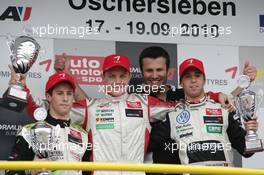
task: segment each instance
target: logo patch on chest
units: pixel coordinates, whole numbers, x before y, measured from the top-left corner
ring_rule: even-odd
[[[68,135],[68,141],[73,143],[78,144],[82,143],[82,136],[80,132],[72,130],[73,129],[70,129],[70,133]]]
[[[218,115],[222,115],[222,109],[220,108],[207,108],[206,107],[205,112],[207,116],[213,116],[211,115],[215,116]]]
[[[186,110],[185,110],[179,114],[176,118],[176,122],[180,124],[184,124],[188,122],[190,118],[190,112]]]
[[[141,109],[125,109],[126,117],[132,117],[143,118],[143,110]]]
[[[210,123],[213,124],[223,124],[223,117],[221,116],[203,116],[204,122],[206,124]]]
[[[142,108],[141,102],[137,101],[138,102],[134,102],[126,101],[127,107],[130,108]]]

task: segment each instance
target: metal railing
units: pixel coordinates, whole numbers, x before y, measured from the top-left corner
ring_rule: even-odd
[[[197,174],[232,175],[264,175],[264,169],[258,169],[238,168],[210,166],[202,166],[180,165],[156,164],[133,164],[117,163],[81,162],[59,162],[39,161],[41,162],[35,161],[0,161],[0,169],[5,170],[3,169],[16,170],[99,170],[122,171],[134,171],[151,172],[174,173],[188,173]]]

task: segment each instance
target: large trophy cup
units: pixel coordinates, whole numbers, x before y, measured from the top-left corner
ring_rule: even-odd
[[[256,120],[256,112],[258,108],[261,103],[263,97],[263,93],[258,95],[254,92],[247,89],[250,85],[250,79],[249,77],[245,75],[241,75],[238,80],[238,85],[243,89],[239,96],[238,96],[236,100],[237,114],[242,117],[245,121],[254,120]],[[245,135],[246,146],[245,153],[251,153],[263,151],[263,145],[262,140],[258,138],[258,136],[256,132],[252,130],[248,130],[246,136]]]
[[[52,159],[53,152],[57,150],[59,144],[59,138],[60,126],[58,125],[55,127],[53,127],[44,121],[47,115],[47,112],[45,108],[39,107],[34,112],[34,117],[38,122],[35,123],[33,127],[29,129],[23,128],[22,131],[22,135],[28,143],[30,148],[31,146],[35,154],[38,159],[45,159],[50,161],[54,159]],[[49,171],[43,171],[40,173],[37,174],[39,175],[50,175]]]
[[[9,46],[10,50],[10,56],[13,68],[18,75],[27,73],[32,66],[34,62],[35,62],[38,55],[40,49],[40,45],[36,42],[36,40],[31,37],[27,36],[20,36],[12,40],[10,36],[8,37],[7,38],[7,42]],[[25,107],[26,102],[27,92],[22,89],[24,89],[21,82],[18,81],[15,85],[10,85],[8,89],[6,91],[3,96],[3,101],[5,102],[1,105],[6,108],[17,112],[22,112]]]

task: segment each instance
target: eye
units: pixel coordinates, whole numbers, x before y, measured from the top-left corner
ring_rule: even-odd
[[[195,75],[195,77],[199,78],[199,76],[200,78],[202,74],[200,72],[196,72]]]
[[[153,69],[145,69],[145,73],[146,72],[150,73],[153,72]]]
[[[57,91],[56,94],[58,95],[62,95],[64,93],[61,91]]]
[[[109,74],[108,76],[109,78],[113,78],[116,77],[112,74]]]
[[[161,72],[165,69],[162,68],[159,68],[158,67],[157,72]]]
[[[67,94],[68,96],[72,96],[73,94],[73,92],[72,91],[68,91]]]
[[[190,78],[191,76],[191,75],[187,73],[187,74],[184,75],[184,78]]]
[[[126,74],[122,74],[121,73],[120,78],[126,78],[128,76]]]

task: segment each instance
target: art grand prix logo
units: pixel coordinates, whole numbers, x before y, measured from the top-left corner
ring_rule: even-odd
[[[29,19],[31,15],[32,7],[24,7],[20,6],[20,7],[13,6],[9,6],[8,8],[3,11],[0,17],[0,20],[3,21],[9,19],[15,21],[25,21],[29,20]]]
[[[259,15],[259,21],[260,29],[260,33],[264,33],[264,15]]]

